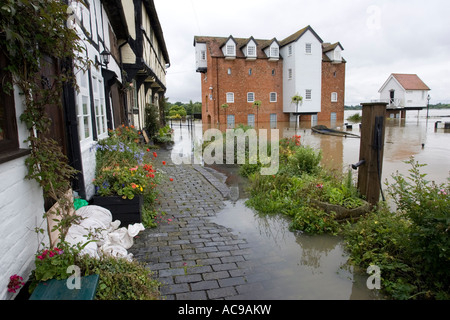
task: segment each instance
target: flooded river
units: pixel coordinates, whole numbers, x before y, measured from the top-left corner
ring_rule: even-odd
[[[260,215],[244,205],[247,196],[245,191],[246,181],[238,175],[237,165],[211,165],[232,189],[232,199],[226,201],[226,207],[212,220],[231,229],[247,240],[251,254],[250,261],[255,272],[247,278],[249,282],[258,282],[262,288],[248,293],[248,299],[378,299],[382,297],[375,291],[367,289],[366,282],[368,275],[363,270],[355,271],[353,267],[347,264],[348,257],[341,237],[318,235],[313,236],[288,230],[289,219],[280,215]],[[440,183],[446,182],[450,171],[450,130],[434,129],[435,121],[450,122],[450,110],[444,110],[430,110],[428,120],[426,116],[426,110],[408,112],[406,119],[387,119],[383,165],[383,181],[397,171],[407,174],[410,167],[403,162],[413,155],[418,162],[428,164],[423,170],[428,179]],[[315,134],[311,132],[311,123],[300,123],[297,133],[301,135],[301,143],[322,150],[323,157],[322,165],[345,170],[352,164],[359,160],[360,139]],[[173,124],[175,143],[172,153],[189,155],[195,143],[199,143],[203,132],[202,123],[195,123],[191,129]],[[291,137],[294,133],[293,125],[279,123],[280,137]],[[343,123],[318,123],[331,127],[343,127]],[[354,124],[349,132],[360,134],[359,124]],[[362,111],[345,111],[345,118],[353,114]],[[258,128],[269,127],[259,123]]]

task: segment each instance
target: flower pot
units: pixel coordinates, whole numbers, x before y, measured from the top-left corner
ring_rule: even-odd
[[[141,223],[142,221],[142,215],[143,195],[137,195],[132,199],[124,199],[120,196],[94,196],[91,204],[100,206],[105,208],[111,211],[113,220],[121,220],[121,227],[130,225],[128,224]]]
[[[327,203],[312,199],[311,202],[317,206],[320,209],[328,213],[335,212],[335,220],[340,221],[351,219],[358,219],[362,215],[367,214],[371,209],[371,205],[367,202],[363,200],[364,204],[356,208],[350,209],[339,205]]]

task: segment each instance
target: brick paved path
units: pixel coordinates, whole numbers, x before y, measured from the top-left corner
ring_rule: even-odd
[[[198,165],[174,165],[170,159],[170,152],[163,150],[156,150],[158,156],[155,161],[155,166],[165,172],[165,177],[159,186],[158,211],[164,211],[166,214],[157,228],[147,229],[140,233],[130,251],[138,261],[144,262],[148,268],[156,274],[158,280],[162,282],[161,293],[166,299],[200,300],[211,299],[245,299],[246,293],[259,288],[256,283],[250,284],[246,276],[250,271],[249,260],[249,247],[246,241],[233,234],[232,230],[212,222],[208,219],[225,207],[223,201],[228,195],[228,188],[208,170]],[[167,162],[165,166],[161,164],[163,160]],[[173,177],[173,181],[168,180]]]

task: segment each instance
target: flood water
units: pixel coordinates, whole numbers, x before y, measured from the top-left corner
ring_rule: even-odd
[[[245,205],[246,195],[246,180],[239,176],[237,165],[210,165],[225,179],[232,192],[232,199],[226,201],[226,206],[212,221],[228,227],[247,240],[251,254],[250,262],[255,272],[248,276],[248,282],[258,282],[263,289],[247,293],[249,299],[378,299],[383,297],[375,290],[369,290],[366,285],[368,275],[362,270],[357,271],[349,265],[342,238],[328,235],[308,235],[303,233],[288,231],[289,218],[279,215],[260,215]],[[450,122],[450,110],[430,110],[428,121],[426,117],[426,110],[408,112],[406,119],[387,119],[383,165],[383,181],[390,178],[394,172],[408,173],[409,166],[403,162],[413,155],[418,162],[428,164],[423,170],[428,179],[440,183],[446,182],[450,171],[450,130],[434,129],[435,121]],[[322,165],[344,170],[359,160],[360,139],[315,134],[311,132],[311,123],[300,123],[297,133],[301,135],[301,143],[322,150],[323,157]],[[201,123],[195,123],[191,129],[173,124],[175,144],[172,152],[189,156],[195,143],[199,143],[203,130]],[[279,123],[280,137],[291,137],[295,131],[293,125]],[[318,123],[331,127],[343,127],[343,123]],[[360,129],[357,123],[348,131],[359,135]],[[345,111],[345,118],[353,114],[362,111]],[[263,124],[259,124],[258,128],[270,127]]]

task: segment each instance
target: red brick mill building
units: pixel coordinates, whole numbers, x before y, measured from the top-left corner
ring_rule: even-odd
[[[238,124],[270,123],[270,127],[276,127],[278,122],[294,122],[299,115],[301,121],[342,121],[344,116],[345,74],[345,61],[341,55],[343,48],[340,43],[324,43],[311,27],[307,26],[279,42],[276,38],[268,40],[249,38],[194,36],[194,45],[196,52],[196,71],[201,73],[202,99],[202,115],[203,123],[209,126],[226,125],[231,128]],[[302,104],[298,106],[290,101],[295,94],[303,97]],[[252,104],[259,99],[261,106],[258,111]]]

